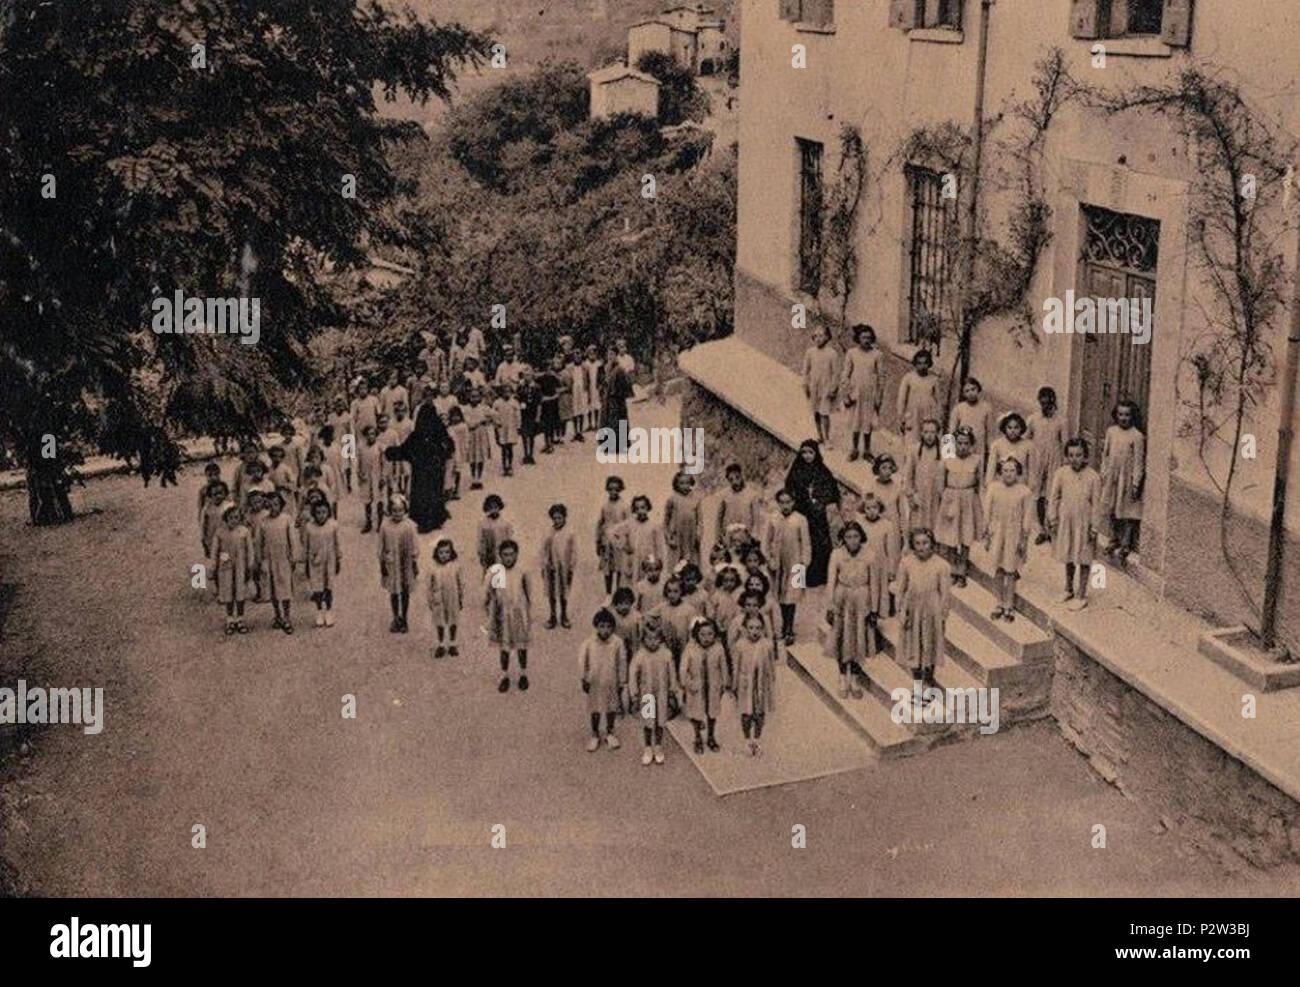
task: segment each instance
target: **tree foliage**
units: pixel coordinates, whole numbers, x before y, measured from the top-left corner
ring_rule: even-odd
[[[138,451],[142,436],[176,425],[211,428],[213,415],[228,416],[231,428],[248,427],[276,402],[278,387],[304,379],[304,342],[340,315],[337,300],[317,276],[323,266],[347,268],[364,262],[363,240],[405,242],[411,235],[393,206],[404,191],[385,155],[391,142],[423,136],[417,128],[379,119],[376,102],[403,92],[418,101],[446,97],[459,69],[481,62],[489,39],[457,26],[435,25],[371,2],[344,0],[268,4],[259,0],[79,0],[75,3],[0,2],[0,265],[0,310],[5,318],[0,358],[0,431],[24,449],[43,433],[125,455]],[[258,346],[241,345],[233,336],[155,336],[149,329],[151,299],[179,289],[192,296],[249,296],[261,299],[262,329]],[[344,175],[356,177],[356,198],[342,195]],[[55,196],[42,196],[52,175]]]

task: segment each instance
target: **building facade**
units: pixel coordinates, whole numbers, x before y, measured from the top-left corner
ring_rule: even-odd
[[[807,333],[791,328],[792,304],[839,315],[820,267],[824,201],[836,175],[842,129],[856,127],[866,147],[869,181],[859,212],[857,286],[847,303],[847,323],[869,322],[890,358],[890,392],[939,313],[950,311],[962,285],[952,234],[963,221],[966,189],[953,189],[942,166],[910,148],[948,123],[971,132],[980,64],[981,0],[746,0],[742,20],[736,331],[746,343],[796,369],[807,344]],[[1221,480],[1234,449],[1218,440],[1200,443],[1195,425],[1195,355],[1212,332],[1204,316],[1218,304],[1193,243],[1199,150],[1171,117],[1136,111],[1110,115],[1077,100],[1063,105],[1044,134],[1039,172],[1050,215],[1048,239],[1023,302],[1035,317],[1019,327],[1013,315],[988,318],[974,329],[970,368],[997,409],[1032,410],[1039,387],[1053,386],[1072,433],[1093,438],[1094,458],[1117,398],[1128,395],[1139,403],[1148,442],[1138,573],[1157,594],[1219,622],[1254,621],[1219,554],[1219,495],[1205,463]],[[1244,0],[1231,4],[1185,0],[998,0],[989,7],[983,117],[995,122],[986,141],[979,203],[980,229],[1003,240],[1018,203],[1015,182],[999,182],[1009,163],[997,150],[1015,106],[1033,98],[1035,64],[1059,48],[1073,78],[1118,93],[1162,84],[1194,65],[1235,85],[1248,105],[1288,139],[1300,133],[1300,103],[1286,95],[1300,79],[1300,9],[1274,0]],[[1254,458],[1239,457],[1231,504],[1228,539],[1258,598],[1264,565],[1278,428],[1278,386],[1264,389],[1244,428],[1254,441]],[[1150,300],[1153,319],[1149,343],[1124,335],[1069,335],[1044,332],[1045,303],[1069,297]],[[1300,644],[1300,468],[1292,457],[1281,617],[1287,643]],[[1288,271],[1284,299],[1289,301],[1297,242],[1286,212],[1279,206],[1258,216]],[[1288,315],[1285,300],[1271,319],[1272,352],[1281,373]],[[952,365],[953,339],[944,338],[937,364],[946,371]]]
[[[658,117],[660,84],[653,76],[625,66],[617,65],[589,72],[590,104],[589,114],[591,118],[607,117],[622,114],[636,114],[654,119]]]

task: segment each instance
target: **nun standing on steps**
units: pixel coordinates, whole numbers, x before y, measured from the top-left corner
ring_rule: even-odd
[[[822,459],[819,442],[809,439],[802,443],[787,475],[785,484],[794,497],[795,509],[807,519],[811,549],[811,561],[806,576],[806,587],[811,588],[824,585],[827,580],[828,565],[832,546],[828,511],[833,506],[837,511],[840,503],[839,484]]]

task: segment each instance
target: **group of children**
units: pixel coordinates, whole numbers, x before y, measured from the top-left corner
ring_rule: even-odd
[[[1089,578],[1100,531],[1109,526],[1108,558],[1122,567],[1136,546],[1142,512],[1145,447],[1138,404],[1126,398],[1116,403],[1102,449],[1100,473],[1089,466],[1090,444],[1081,436],[1070,437],[1053,388],[1039,388],[1038,410],[1027,419],[1015,411],[996,417],[977,379],[967,376],[943,432],[940,386],[929,351],[918,350],[896,393],[896,411],[902,442],[902,468],[889,454],[873,455],[871,441],[885,396],[881,359],[871,326],[853,328],[854,343],[842,360],[824,327],[816,327],[803,364],[804,385],[821,442],[828,442],[837,399],[848,410],[851,439],[848,460],[869,460],[875,478],[856,515],[843,521],[830,567],[832,638],[842,677],[841,695],[861,696],[850,671],[861,656],[873,654],[874,628],[880,618],[897,610],[902,619],[902,652],[917,677],[933,685],[933,667],[942,655],[943,626],[951,584],[966,585],[971,545],[982,543],[997,577],[997,604],[990,617],[1012,622],[1016,587],[1030,544],[1052,543],[1053,558],[1064,566],[1065,589],[1060,601],[1074,611],[1086,607]]]

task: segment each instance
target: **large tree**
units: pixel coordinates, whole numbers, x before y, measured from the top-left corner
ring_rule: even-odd
[[[215,413],[230,431],[252,429],[275,402],[277,387],[302,381],[306,340],[339,313],[320,271],[364,262],[364,243],[400,240],[407,235],[398,206],[404,191],[386,156],[392,141],[424,139],[419,127],[380,118],[376,100],[447,98],[457,71],[486,57],[490,39],[456,25],[441,25],[370,2],[350,0],[82,0],[54,3],[0,0],[0,264],[0,432],[33,467],[54,438],[60,465],[78,441],[118,456],[139,453],[157,439],[168,444],[176,426],[212,428]],[[259,344],[242,346],[234,336],[156,335],[150,329],[150,301],[179,289],[191,296],[247,296],[261,300]],[[345,175],[355,181],[355,197],[345,196]]]

